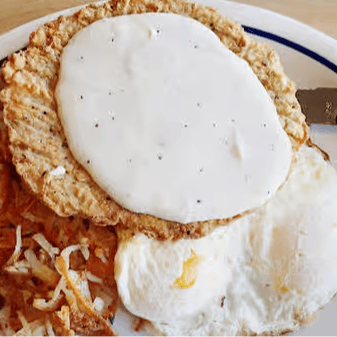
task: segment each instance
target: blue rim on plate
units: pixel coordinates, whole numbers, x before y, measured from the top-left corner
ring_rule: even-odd
[[[32,31],[44,23],[54,19],[61,15],[70,15],[82,8],[86,5],[81,5],[76,7],[65,9],[60,11],[32,21],[14,29],[0,36],[0,47],[5,47],[7,48],[0,48],[0,60],[14,52],[26,46],[29,34]],[[307,48],[302,45],[292,41],[279,35],[260,28],[256,28],[252,25],[247,23],[241,22],[241,24],[247,33],[274,41],[288,47],[301,53],[316,61],[330,70],[337,75],[337,61],[331,62],[327,53],[323,57],[321,52],[317,50],[315,52]],[[283,20],[289,20],[289,18],[267,10],[248,5],[239,4],[241,9],[241,7],[248,8],[253,11],[257,9],[262,11],[267,14]],[[218,4],[225,5],[225,8],[233,6],[238,4],[228,1],[220,0]],[[214,0],[194,0],[194,1],[203,3],[204,2],[210,2],[209,6]],[[315,33],[315,29],[311,27],[307,26],[305,30]],[[93,3],[97,4],[102,4],[107,0],[101,0]],[[299,23],[294,20],[290,20],[297,24]],[[307,25],[301,24],[302,28],[303,28]],[[329,41],[324,42],[329,44]],[[239,22],[242,20],[236,20]],[[7,47],[11,45],[11,48]]]
[[[258,36],[277,42],[293,49],[315,60],[328,68],[337,74],[337,65],[336,65],[320,55],[312,51],[307,48],[300,45],[287,39],[269,32],[264,31],[259,29],[244,25],[242,25],[242,26],[247,33]]]

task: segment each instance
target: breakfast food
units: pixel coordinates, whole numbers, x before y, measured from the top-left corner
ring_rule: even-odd
[[[302,146],[296,155],[287,181],[270,201],[253,213],[234,221],[229,225],[217,229],[203,239],[159,242],[139,233],[133,237],[126,237],[120,241],[115,261],[116,279],[120,296],[126,307],[133,313],[149,320],[148,329],[156,334],[173,335],[277,335],[296,330],[302,322],[313,320],[317,311],[337,293],[337,248],[336,244],[337,236],[336,226],[337,212],[337,174],[331,164],[325,161],[320,151],[314,147]]]
[[[0,211],[0,334],[4,336],[17,335],[73,335],[77,334],[94,335],[114,335],[110,319],[114,316],[117,308],[118,295],[114,275],[114,257],[117,247],[117,236],[107,228],[98,227],[83,219],[77,218],[61,218],[24,190],[20,180],[11,164],[5,137],[3,117],[1,112],[0,117],[1,136],[0,167],[1,180],[0,185],[1,206]]]
[[[226,48],[214,33],[195,20],[171,13],[147,13],[135,15],[126,15],[98,21],[78,32],[63,50],[57,86],[55,92],[58,104],[58,112],[72,154],[94,179],[119,205],[137,214],[150,214],[158,218],[182,224],[220,219],[227,219],[262,205],[272,196],[286,179],[292,157],[291,142],[281,126],[275,107],[267,93],[247,63]]]
[[[21,192],[44,214],[39,229],[28,235],[28,245],[21,240],[21,225],[17,222],[15,250],[2,264],[5,275],[19,269],[29,283],[33,275],[47,284],[47,290],[34,288],[30,295],[20,289],[23,299],[28,297],[33,304],[15,316],[22,326],[20,333],[95,334],[114,334],[108,318],[115,315],[117,289],[121,301],[130,312],[146,320],[145,326],[156,334],[179,335],[216,335],[279,334],[298,329],[298,325],[311,319],[337,292],[336,248],[337,190],[337,174],[324,155],[308,138],[308,129],[296,98],[294,85],[287,79],[273,50],[250,39],[240,26],[220,16],[215,10],[182,1],[131,1],[110,1],[102,5],[91,5],[72,16],[49,23],[32,34],[27,50],[11,56],[2,71],[7,86],[1,93],[8,136],[3,138],[4,156],[12,161],[22,180],[14,179],[19,186],[27,187],[34,196]],[[11,197],[8,178],[2,185],[4,202],[15,204],[24,196]],[[35,224],[38,218],[30,204],[16,211]],[[53,312],[36,319],[36,310]],[[10,208],[5,215],[6,220],[16,209]],[[36,201],[35,196],[48,205],[44,207]],[[6,308],[5,313],[5,322],[11,321]],[[6,333],[19,330],[6,326]],[[60,317],[62,330],[56,330]]]
[[[286,77],[277,57],[271,47],[256,42],[249,38],[240,26],[218,14],[215,10],[198,5],[179,1],[112,1],[100,6],[90,6],[71,17],[63,18],[42,27],[32,34],[29,46],[26,51],[15,55],[4,65],[3,74],[7,88],[1,93],[4,106],[5,118],[8,128],[13,160],[17,170],[33,193],[39,196],[44,202],[61,216],[79,215],[90,218],[98,224],[113,225],[120,222],[126,227],[134,228],[135,232],[140,231],[148,236],[162,240],[168,239],[195,238],[201,237],[209,232],[214,225],[226,225],[230,218],[184,223],[169,221],[147,214],[138,214],[129,211],[119,205],[97,184],[87,172],[74,158],[70,150],[58,116],[54,92],[63,48],[77,31],[102,18],[120,15],[150,12],[167,12],[180,14],[196,19],[214,31],[226,47],[240,57],[246,60],[265,88],[275,105],[282,126],[288,135],[295,150],[308,139],[308,128],[295,96],[295,87]]]

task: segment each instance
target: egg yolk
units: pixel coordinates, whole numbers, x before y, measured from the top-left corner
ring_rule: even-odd
[[[197,276],[197,271],[198,265],[205,259],[201,256],[198,256],[192,249],[191,252],[192,256],[183,262],[183,270],[181,276],[175,281],[173,285],[175,288],[186,289],[192,287],[195,283]]]

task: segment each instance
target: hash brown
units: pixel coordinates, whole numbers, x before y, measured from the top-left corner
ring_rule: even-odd
[[[110,232],[108,227],[97,227],[93,223],[77,217],[61,218],[24,189],[12,164],[6,160],[6,145],[0,138],[0,310],[0,335],[115,335],[110,320],[117,310],[118,294],[114,276],[114,258],[117,248],[117,238],[114,231]],[[4,123],[0,112],[0,125]]]

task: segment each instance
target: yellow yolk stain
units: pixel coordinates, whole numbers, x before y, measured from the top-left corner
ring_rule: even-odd
[[[173,285],[175,288],[186,289],[191,287],[195,284],[197,276],[197,270],[198,266],[204,259],[204,257],[200,256],[199,256],[192,250],[191,249],[192,256],[185,261],[183,263],[183,270],[181,276],[175,281]]]
[[[280,289],[281,292],[285,293],[289,291],[288,286],[287,288],[284,284]]]
[[[290,290],[285,281],[286,277],[287,277],[286,273],[282,273],[282,275],[278,275],[274,280],[274,288],[276,292],[286,293],[290,291]]]

